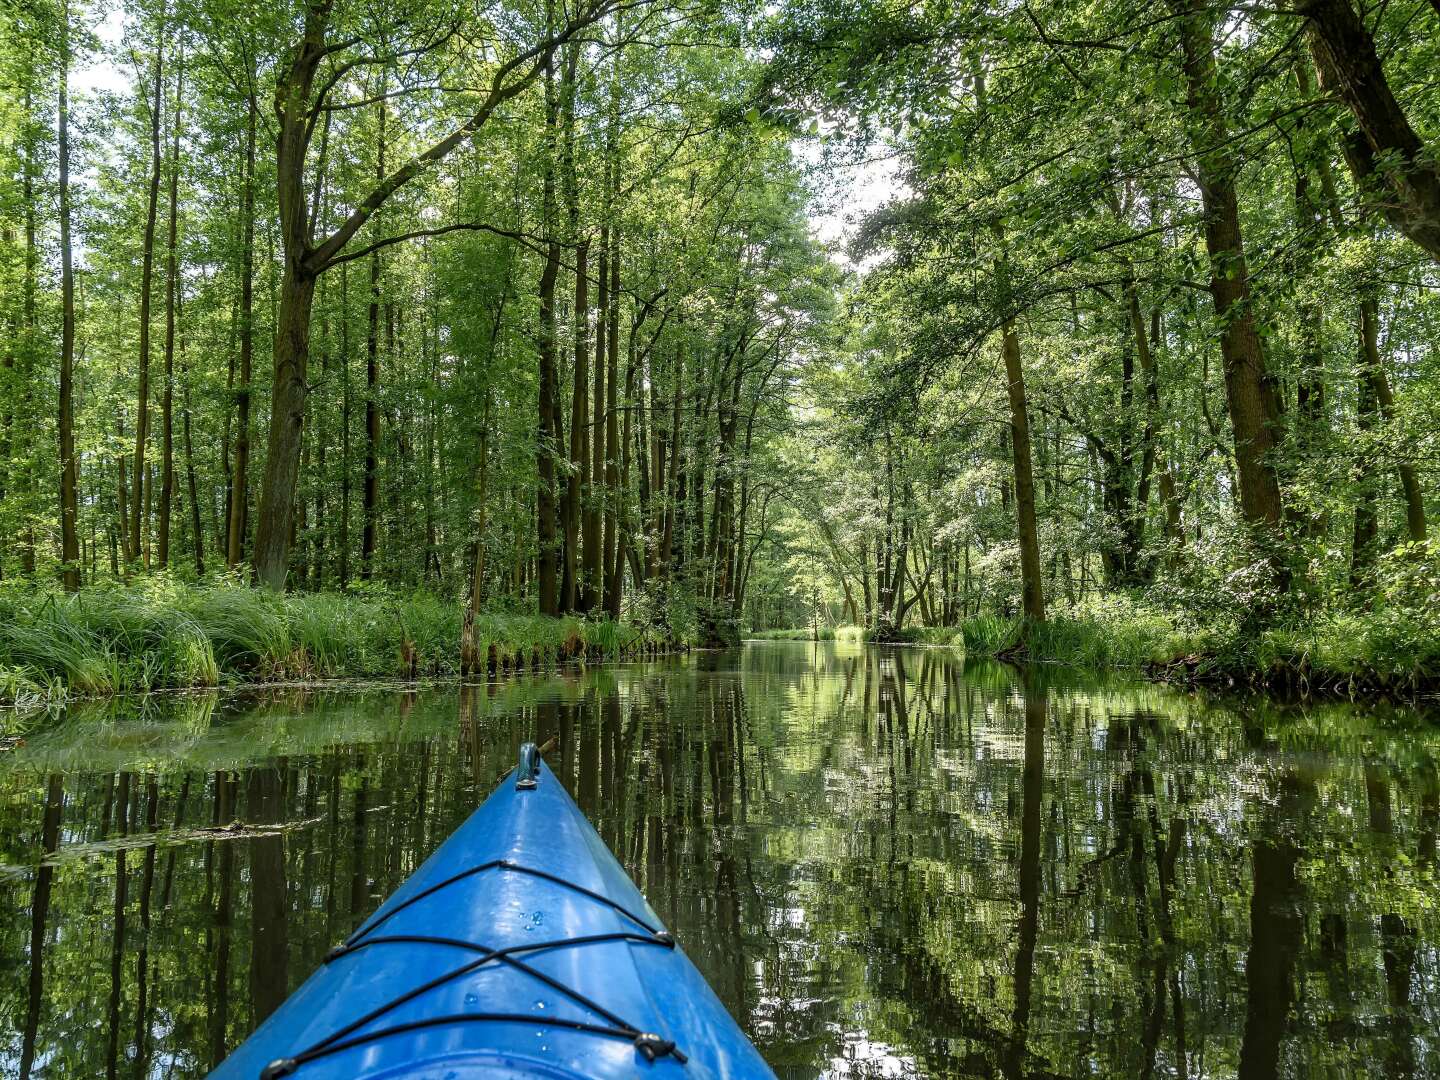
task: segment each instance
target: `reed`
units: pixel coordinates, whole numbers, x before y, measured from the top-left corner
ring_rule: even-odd
[[[46,588],[0,585],[0,704],[24,705],[169,688],[192,688],[239,682],[347,678],[444,678],[458,676],[462,607],[460,601],[427,593],[399,594],[369,589],[346,594],[276,594],[231,583],[186,585],[158,575],[129,585],[97,586],[72,595]],[[605,619],[547,618],[529,613],[483,613],[477,624],[482,653],[507,669],[552,665],[571,660],[605,660],[675,647],[660,631]]]

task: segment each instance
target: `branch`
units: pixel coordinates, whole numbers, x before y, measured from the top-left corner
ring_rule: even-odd
[[[525,233],[503,229],[483,223],[463,222],[432,229],[422,229],[383,238],[361,248],[336,256],[327,262],[324,269],[360,259],[384,248],[415,239],[439,236],[461,231],[482,232],[513,240],[540,254],[545,254],[544,240]]]

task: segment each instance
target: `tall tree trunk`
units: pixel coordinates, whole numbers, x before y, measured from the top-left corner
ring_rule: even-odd
[[[183,328],[180,332],[178,348],[180,359],[182,388],[182,434],[188,494],[191,511],[191,530],[194,547],[193,554],[195,570],[198,577],[205,574],[204,543],[193,445],[191,395],[191,381],[185,345]],[[175,302],[177,322],[183,326],[182,316],[183,302],[183,284],[177,282]]]
[[[592,497],[592,460],[590,452],[588,294],[588,243],[580,243],[576,249],[576,273],[574,289],[574,362],[569,441],[569,465],[566,494],[565,531],[565,595],[561,603],[564,610],[588,611],[594,604],[594,582],[588,572],[595,544],[592,540],[589,502]],[[585,527],[583,539],[585,550],[583,568],[579,558],[582,522]]]
[[[488,480],[488,440],[490,421],[490,395],[487,387],[482,413],[477,452],[479,462],[477,474],[477,501],[473,564],[467,608],[463,620],[461,639],[461,676],[481,674],[485,672],[488,658],[482,654],[479,645],[477,622],[483,606],[486,565],[485,533],[487,522]]]
[[[233,569],[244,561],[244,544],[248,497],[248,468],[250,449],[250,415],[253,365],[254,299],[253,293],[255,204],[254,200],[257,104],[252,94],[247,101],[246,142],[241,214],[242,218],[240,302],[239,385],[235,392],[236,428],[227,532],[226,565]]]
[[[162,439],[161,490],[157,529],[157,563],[164,570],[169,564],[171,513],[174,494],[173,405],[175,343],[178,308],[177,296],[179,277],[178,246],[178,181],[180,169],[179,157],[184,87],[184,48],[177,44],[176,91],[170,171],[168,225],[166,303],[164,354],[165,358],[165,381],[162,397]]]
[[[552,60],[546,63],[544,77],[545,91],[546,137],[542,200],[542,219],[547,238],[545,260],[538,289],[539,317],[537,352],[539,369],[537,462],[538,478],[537,505],[537,574],[540,614],[559,615],[561,608],[560,583],[558,579],[560,555],[557,525],[557,494],[554,461],[559,452],[558,377],[556,366],[556,323],[554,295],[560,259],[560,245],[555,236],[555,148],[558,119]]]
[[[1348,165],[1362,194],[1373,195],[1382,188],[1378,202],[1390,224],[1440,262],[1440,166],[1436,162],[1433,147],[1426,147],[1401,108],[1387,82],[1373,36],[1348,0],[1306,0],[1298,9],[1306,17],[1309,43],[1323,90],[1345,102],[1360,129],[1345,141],[1344,150]]]
[[[25,249],[22,308],[24,328],[23,383],[23,423],[18,433],[12,432],[11,450],[24,463],[24,521],[20,534],[21,572],[28,577],[34,576],[36,566],[36,548],[34,524],[35,468],[28,451],[34,445],[32,432],[27,429],[34,422],[33,395],[35,364],[39,342],[37,304],[38,282],[37,205],[34,187],[38,171],[36,139],[32,133],[26,137],[26,152],[22,182],[22,195],[25,206]],[[32,118],[32,89],[28,78],[26,82],[24,115],[28,126]]]
[[[1021,566],[1022,611],[1028,621],[1043,622],[1045,618],[1042,569],[1036,520],[1035,497],[1027,398],[1018,338],[1013,323],[1007,321],[1003,328],[1002,345],[1010,410],[1010,429],[1014,471],[1015,499]]]
[[[685,355],[682,343],[677,346],[674,362],[672,416],[668,439],[668,469],[662,500],[664,525],[659,553],[659,575],[667,579],[675,569],[673,553],[676,539],[676,519],[683,493],[681,486],[682,429],[681,423],[684,388],[684,369]]]
[[[157,208],[161,177],[161,118],[164,30],[163,18],[158,29],[153,71],[153,94],[150,107],[151,168],[147,185],[147,209],[142,235],[142,260],[139,305],[139,356],[137,376],[137,408],[130,519],[130,550],[133,558],[141,552],[143,534],[149,526],[143,499],[146,474],[146,448],[149,426],[148,400],[151,344],[150,339],[150,318]]]
[[[69,5],[67,0],[61,7],[61,29],[57,137],[61,260],[62,324],[57,423],[59,447],[60,482],[59,503],[61,534],[62,580],[65,589],[74,592],[80,587],[78,528],[78,474],[73,425],[75,310],[69,174],[70,163],[68,78],[70,61],[69,42]]]
[[[583,560],[585,588],[581,598],[585,611],[603,605],[606,561],[604,557],[604,507],[611,496],[606,480],[607,444],[607,371],[605,351],[608,340],[606,333],[609,301],[608,262],[608,231],[601,229],[598,275],[600,292],[596,309],[596,334],[590,431],[590,459],[587,469],[589,484],[586,492],[583,516]],[[584,348],[589,349],[588,320],[582,323],[577,317],[577,325],[585,328]],[[580,308],[579,286],[575,305]],[[577,353],[581,346],[577,341]]]
[[[285,268],[277,317],[276,356],[272,381],[272,420],[269,431],[264,481],[258,507],[253,556],[258,580],[270,589],[283,590],[286,581],[291,527],[302,439],[309,343],[309,329],[316,283],[315,276],[291,260]]]
[[[380,417],[379,330],[381,277],[380,254],[377,250],[370,257],[370,284],[368,320],[365,417],[366,423],[365,466],[363,490],[363,527],[360,576],[364,581],[372,578],[378,545]],[[385,128],[387,111],[383,100],[379,108],[379,122],[376,178],[381,181],[385,174]],[[382,79],[382,94],[386,84]]]
[[[1395,421],[1394,399],[1385,366],[1379,350],[1379,309],[1378,300],[1373,292],[1361,300],[1361,379],[1367,383],[1372,406],[1378,406],[1379,415],[1388,426]],[[1427,521],[1423,495],[1414,464],[1403,460],[1397,466],[1406,512],[1407,535],[1411,541],[1422,542],[1427,538]]]
[[[1358,359],[1362,369],[1357,380],[1357,425],[1362,448],[1355,462],[1356,503],[1354,513],[1350,575],[1351,589],[1368,595],[1372,581],[1378,537],[1377,485],[1374,473],[1372,440],[1376,427],[1377,400],[1370,370],[1378,360],[1378,314],[1376,302],[1372,294],[1361,300]]]
[[[607,615],[618,622],[621,610],[624,557],[622,551],[622,515],[628,476],[631,423],[631,398],[633,391],[633,364],[627,364],[623,433],[620,429],[617,386],[619,337],[620,231],[617,223],[609,231],[610,254],[608,264],[607,316],[605,438],[605,490],[606,494],[603,551],[605,582],[604,604]],[[616,460],[623,455],[623,463]]]
[[[1240,165],[1234,156],[1217,84],[1211,13],[1193,11],[1180,0],[1170,0],[1180,22],[1188,93],[1189,123],[1205,217],[1205,237],[1210,263],[1209,289],[1216,315],[1222,325],[1221,348],[1236,457],[1241,516],[1264,549],[1277,593],[1287,590],[1290,578],[1284,559],[1284,525],[1281,490],[1273,454],[1283,434],[1280,403],[1255,323],[1243,243],[1235,182]]]
[[[1378,302],[1372,297],[1361,303],[1369,308],[1362,316],[1369,326],[1362,335],[1364,373],[1371,385],[1371,390],[1381,418],[1388,426],[1395,422],[1394,399],[1385,366],[1378,347],[1378,329],[1379,319]],[[1410,541],[1423,542],[1427,537],[1427,519],[1423,494],[1414,463],[1403,459],[1397,466],[1406,513],[1407,534]]]
[[[312,584],[317,591],[324,588],[326,551],[328,474],[326,455],[329,434],[326,423],[328,411],[322,401],[317,407],[315,449],[316,460],[314,474],[315,496],[315,519],[311,571]],[[321,384],[328,388],[331,368],[331,345],[328,298],[322,284],[319,300],[322,309],[321,324]]]
[[[349,531],[351,492],[351,453],[350,442],[351,418],[348,286],[348,263],[340,266],[340,357],[342,388],[341,413],[341,457],[340,518],[338,532],[339,561],[338,565],[339,585],[343,591],[348,585],[350,540]]]

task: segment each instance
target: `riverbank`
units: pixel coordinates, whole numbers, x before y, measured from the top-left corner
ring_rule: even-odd
[[[1191,685],[1244,686],[1277,692],[1414,694],[1440,692],[1440,615],[1396,606],[1372,612],[1333,611],[1252,632],[1235,625],[1201,626],[1187,616],[1160,611],[1125,600],[1111,600],[1053,614],[1045,623],[1029,627],[1022,645],[1020,618],[983,614],[951,627],[906,627],[889,640],[900,643],[959,647],[976,656],[1049,662],[1096,670],[1134,670],[1159,681]],[[873,641],[874,631],[856,626],[754,632],[749,637],[770,640],[809,640],[815,632],[823,640]]]
[[[38,706],[71,698],[234,684],[343,679],[446,678],[461,675],[462,603],[424,593],[401,595],[378,591],[279,595],[234,584],[194,586],[153,578],[133,586],[99,586],[68,595],[57,590],[8,586],[0,590],[0,705]],[[475,653],[492,672],[550,665],[569,660],[613,660],[689,647],[689,642],[671,642],[655,629],[610,621],[486,611],[475,623]]]

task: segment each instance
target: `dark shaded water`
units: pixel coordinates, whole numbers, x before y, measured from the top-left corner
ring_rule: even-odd
[[[0,1074],[50,1077],[203,1075],[478,804],[527,738],[559,733],[555,769],[781,1077],[959,1076],[1398,1077],[1440,1075],[1440,915],[1436,909],[1439,729],[1406,712],[1364,712],[1342,705],[1284,709],[1261,701],[1217,707],[1162,689],[964,662],[949,651],[777,643],[647,665],[412,694],[276,692],[259,699],[173,698],[77,710],[0,759]]]

